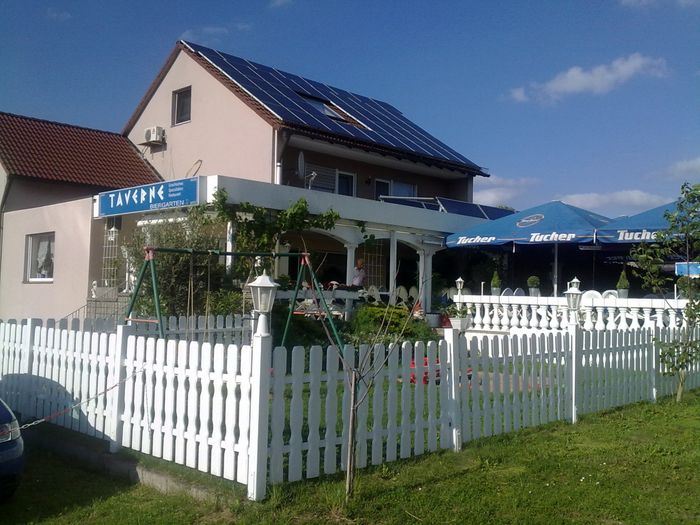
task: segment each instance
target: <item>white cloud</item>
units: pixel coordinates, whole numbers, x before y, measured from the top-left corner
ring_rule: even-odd
[[[526,93],[524,87],[519,87],[517,88],[513,88],[510,92],[510,96],[514,101],[519,102],[526,102],[530,100]]]
[[[668,172],[672,177],[689,181],[697,181],[700,177],[700,157],[697,158],[679,161],[675,163],[668,168]]]
[[[567,96],[585,93],[600,95],[607,93],[638,76],[664,77],[667,73],[666,62],[661,58],[647,57],[638,53],[634,53],[626,57],[619,57],[609,64],[598,65],[586,70],[577,65],[556,75],[550,80],[544,83],[531,82],[527,87],[522,86],[510,89],[510,95],[513,100],[523,102],[533,99],[543,102],[555,102]]]
[[[243,32],[252,30],[253,26],[251,23],[239,22],[234,25],[234,26],[237,31]]]
[[[619,0],[620,4],[626,7],[638,8],[639,7],[647,7],[656,4],[656,0]]]
[[[61,22],[66,21],[72,18],[72,15],[68,12],[64,10],[60,10],[50,7],[46,11],[47,18]]]
[[[619,191],[602,193],[584,193],[563,195],[558,199],[571,205],[599,212],[605,215],[613,218],[622,215],[626,215],[643,211],[670,202],[674,198],[661,196],[638,190],[623,190]]]
[[[494,176],[487,178],[478,178],[475,185],[480,188],[473,191],[473,203],[495,206],[509,205],[514,198],[539,182],[537,179],[529,178],[508,179]]]
[[[663,6],[671,4],[675,4],[683,8],[700,6],[700,0],[618,0],[621,6],[633,9],[640,9],[652,7]]]
[[[229,28],[222,26],[204,26],[204,27],[188,29],[181,34],[180,39],[206,45],[215,45],[221,43],[221,38],[227,36],[230,32]]]
[[[271,0],[269,4],[269,7],[273,8],[277,8],[292,4],[294,0]]]

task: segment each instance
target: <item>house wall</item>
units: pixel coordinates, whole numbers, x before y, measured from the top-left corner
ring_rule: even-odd
[[[102,190],[100,188],[63,182],[54,182],[22,177],[12,177],[11,190],[8,195],[5,207],[6,212],[21,210],[56,204],[63,202],[90,197]]]
[[[90,262],[90,245],[100,238],[99,232],[93,232],[91,216],[92,208],[92,198],[83,199],[35,208],[6,212],[3,217],[2,262],[0,269],[0,319],[29,317],[60,318],[85,305],[89,287]],[[25,251],[27,234],[55,232],[54,274],[53,283],[25,283]]]
[[[416,185],[418,197],[442,196],[462,200],[471,200],[471,177],[458,179],[443,179],[399,170],[317,152],[304,150],[304,156],[305,162],[356,174],[356,197],[375,199],[375,183],[377,179],[402,182]],[[299,187],[303,187],[303,180],[297,176],[297,159],[300,149],[288,146],[283,153],[283,184]]]
[[[233,93],[185,53],[181,51],[128,135],[130,140],[144,150],[144,156],[166,180],[186,177],[198,170],[199,174],[216,174],[267,182],[274,182],[273,141],[273,128],[246,105]],[[191,121],[172,126],[172,104],[173,92],[191,85]],[[142,146],[145,128],[156,125],[165,128],[167,143],[163,146]]]
[[[2,201],[8,181],[8,176],[6,171],[4,167],[0,163],[0,206],[2,203]]]

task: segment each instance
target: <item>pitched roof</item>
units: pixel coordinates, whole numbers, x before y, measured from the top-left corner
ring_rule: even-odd
[[[479,166],[437,139],[408,119],[399,111],[388,103],[370,98],[192,43],[180,41],[168,59],[124,129],[124,134],[129,132],[171,66],[180,50],[185,52],[225,85],[272,125],[286,128],[307,136],[390,155],[464,173],[488,176]]]
[[[156,171],[143,159],[133,144],[125,137],[119,134],[0,112],[0,161],[9,174],[51,181],[76,183],[105,188],[118,188],[153,183],[161,180]]]

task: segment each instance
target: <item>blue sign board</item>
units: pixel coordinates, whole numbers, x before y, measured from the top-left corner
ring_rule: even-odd
[[[170,181],[104,192],[98,195],[99,203],[99,216],[103,217],[160,210],[170,208],[191,206],[199,204],[198,178],[190,178]]]
[[[688,276],[692,278],[700,277],[700,262],[676,262],[675,265],[675,274],[678,276]]]

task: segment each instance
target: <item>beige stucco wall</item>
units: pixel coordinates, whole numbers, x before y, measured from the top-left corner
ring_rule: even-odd
[[[5,213],[3,230],[2,263],[0,270],[0,319],[31,317],[48,318],[60,318],[85,305],[89,287],[90,265],[90,244],[100,237],[98,232],[93,232],[91,216],[92,212],[92,198],[85,198],[79,200],[36,208]],[[26,235],[45,232],[55,232],[54,278],[52,283],[29,283],[24,280]]]
[[[62,202],[90,197],[103,189],[79,184],[74,184],[63,182],[55,182],[14,176],[12,180],[5,207],[6,212],[57,204]]]
[[[162,147],[139,146],[144,152],[145,157],[166,180],[186,177],[193,166],[200,161],[199,174],[215,174],[268,182],[274,182],[273,141],[273,128],[247,106],[233,93],[185,53],[181,51],[128,135],[129,139],[138,145],[144,142],[144,128],[158,125],[164,128],[166,133],[166,145]],[[172,126],[172,92],[192,86],[191,121]]]

